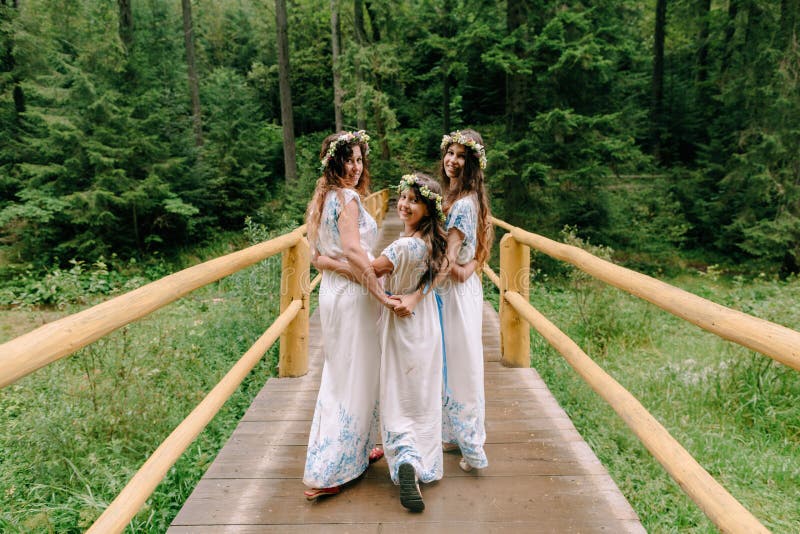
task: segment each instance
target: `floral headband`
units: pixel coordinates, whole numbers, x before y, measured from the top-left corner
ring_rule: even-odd
[[[442,202],[442,196],[432,191],[425,185],[420,185],[417,181],[417,176],[412,174],[403,175],[397,187],[397,192],[399,194],[411,188],[412,186],[417,185],[422,196],[429,199],[434,200],[438,216],[438,217],[443,223],[445,219]]]
[[[461,131],[456,131],[451,135],[444,135],[441,144],[440,149],[443,150],[448,146],[453,143],[461,144],[469,148],[479,157],[480,167],[481,169],[485,169],[487,164],[487,160],[485,151],[485,147],[472,138],[463,134]]]
[[[320,162],[320,172],[324,172],[329,162],[333,157],[337,149],[340,145],[361,144],[365,145],[365,155],[369,154],[369,147],[368,142],[370,139],[369,135],[363,130],[359,130],[357,131],[344,133],[338,136],[338,138],[331,143],[325,155]]]

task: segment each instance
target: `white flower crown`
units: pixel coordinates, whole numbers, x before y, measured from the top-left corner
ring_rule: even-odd
[[[442,196],[432,191],[425,185],[420,185],[417,180],[417,176],[413,174],[408,174],[402,176],[397,188],[398,195],[399,194],[409,189],[415,184],[419,186],[419,189],[422,196],[429,199],[434,200],[438,217],[443,223],[445,220],[442,202],[443,201]]]
[[[320,162],[320,172],[324,172],[329,162],[333,157],[338,147],[343,144],[359,144],[363,143],[365,146],[365,157],[369,152],[369,147],[368,142],[370,139],[369,135],[363,130],[359,130],[354,132],[349,132],[341,134],[336,140],[331,143],[325,155]]]
[[[472,138],[464,134],[460,131],[456,131],[451,135],[444,135],[439,149],[444,150],[449,145],[453,143],[461,144],[469,148],[478,156],[481,169],[485,169],[487,164],[487,160],[485,151],[485,147]]]

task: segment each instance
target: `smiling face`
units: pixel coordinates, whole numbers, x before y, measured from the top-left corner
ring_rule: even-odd
[[[418,196],[414,188],[410,187],[400,193],[397,205],[398,216],[404,225],[406,235],[411,235],[418,227],[421,220],[428,215],[428,210],[422,198]]]
[[[344,161],[344,168],[343,185],[348,188],[355,188],[359,181],[363,170],[363,160],[360,146],[355,144],[352,148],[352,153],[350,157]]]
[[[467,155],[467,146],[457,143],[452,143],[447,148],[443,160],[444,169],[447,176],[451,181],[456,181],[460,179],[464,168]]]

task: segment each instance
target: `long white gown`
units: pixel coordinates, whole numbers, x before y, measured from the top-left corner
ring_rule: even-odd
[[[364,287],[326,269],[323,273],[319,293],[319,307],[321,320],[324,360],[322,376],[309,438],[303,483],[312,488],[326,488],[340,485],[356,478],[364,472],[368,465],[368,456],[378,437],[379,401],[379,371],[380,363],[377,324],[381,306]],[[316,248],[320,254],[344,261],[341,239],[338,228],[338,218],[347,202],[356,201],[359,209],[358,223],[361,246],[372,260],[371,251],[377,239],[377,224],[361,204],[358,194],[353,189],[341,189],[338,196],[336,191],[329,192],[325,198]]]
[[[489,465],[484,449],[486,437],[482,334],[482,317],[483,295],[482,286],[477,274],[473,273],[465,282],[459,283],[450,279],[439,285],[436,290],[442,299],[442,314],[445,354],[442,390],[443,417],[442,424],[443,442],[457,443],[463,456],[472,467],[483,468]],[[465,236],[457,256],[457,263],[463,265],[474,259],[477,242],[478,205],[476,195],[472,194],[455,201],[448,212],[445,229],[458,228]]]
[[[442,343],[440,318],[434,293],[430,292],[416,305],[413,316],[401,318],[387,310],[383,311],[379,324],[381,352],[380,393],[382,439],[391,478],[398,485],[398,468],[403,463],[412,464],[420,482],[430,482],[443,478],[441,439]],[[395,266],[385,282],[385,289],[392,294],[407,294],[415,291],[419,280],[426,270],[425,263],[428,253],[425,243],[420,238],[402,237],[388,246],[382,253]]]

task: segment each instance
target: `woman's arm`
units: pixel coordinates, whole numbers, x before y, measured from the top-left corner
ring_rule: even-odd
[[[351,268],[350,264],[324,255],[320,255],[312,259],[312,263],[318,271],[326,270],[331,271],[343,276],[349,280],[358,283],[359,281],[356,275]]]
[[[375,273],[376,277],[380,278],[381,277],[392,273],[394,269],[394,265],[386,256],[382,255],[372,261],[372,267]]]
[[[468,263],[464,265],[459,265],[455,263],[451,265],[450,275],[451,279],[461,283],[465,282],[477,269],[478,265],[478,261],[473,259]]]
[[[338,219],[338,228],[340,233],[343,253],[358,282],[362,285],[382,304],[392,309],[396,304],[386,296],[378,281],[374,271],[366,253],[361,247],[358,226],[358,218],[359,210],[358,203],[352,201],[346,203]]]

